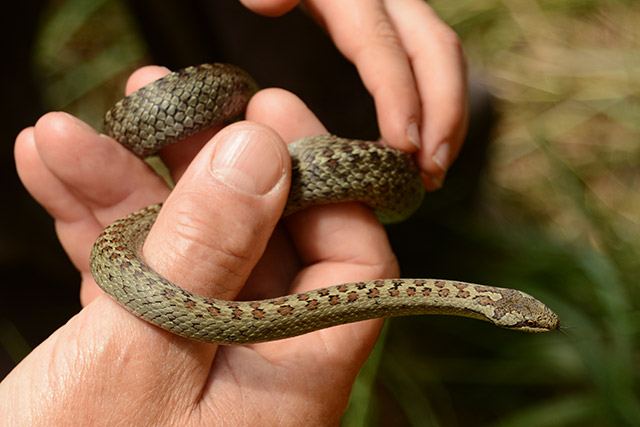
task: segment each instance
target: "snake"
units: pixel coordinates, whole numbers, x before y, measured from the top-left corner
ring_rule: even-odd
[[[90,266],[94,279],[103,290],[133,314],[159,327],[185,338],[222,345],[247,344],[283,339],[338,325],[369,319],[428,314],[456,315],[487,321],[504,328],[527,332],[548,332],[559,328],[559,317],[542,302],[519,290],[449,280],[429,279],[383,279],[331,285],[320,289],[268,299],[251,301],[220,300],[195,294],[172,282],[153,270],[142,257],[142,246],[163,205],[155,204],[136,211],[112,223],[99,235],[91,251]],[[383,223],[399,222],[411,215],[421,204],[424,192],[419,171],[410,155],[377,142],[347,139],[328,134],[304,138],[289,145],[293,171],[289,196],[283,215],[290,215],[312,205],[350,201],[359,201],[371,207]],[[165,146],[212,126],[226,124],[242,114],[250,98],[258,89],[256,82],[243,69],[227,64],[203,64],[182,69],[157,80],[122,99],[105,116],[105,132],[141,158],[152,155]]]

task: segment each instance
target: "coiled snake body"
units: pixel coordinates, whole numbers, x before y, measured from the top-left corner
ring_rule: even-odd
[[[140,256],[142,245],[162,205],[151,205],[113,223],[98,238],[92,250],[90,263],[92,273],[99,286],[129,310],[147,321],[184,337],[207,342],[225,344],[253,343],[281,339],[340,324],[375,318],[422,314],[450,314],[486,320],[502,327],[530,332],[545,332],[558,328],[558,317],[541,302],[520,291],[453,281],[424,279],[391,279],[343,284],[298,294],[260,301],[225,301],[199,296],[174,284],[151,269]],[[358,200],[372,207],[383,222],[397,222],[412,214],[422,201],[423,193],[420,176],[409,155],[372,142],[349,140],[329,135],[301,139],[289,146],[293,168],[292,183],[285,215],[313,204]],[[222,124],[241,114],[257,86],[245,72],[231,65],[206,64],[175,72],[126,97],[106,114],[105,131],[140,157],[146,157],[162,147],[215,124]]]

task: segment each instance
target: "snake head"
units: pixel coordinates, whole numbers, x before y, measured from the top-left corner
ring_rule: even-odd
[[[559,327],[559,317],[543,303],[531,296],[523,292],[512,290],[513,294],[502,295],[505,300],[505,306],[510,309],[496,310],[496,314],[492,320],[498,326],[509,329],[532,333],[540,333],[549,332],[555,330]]]

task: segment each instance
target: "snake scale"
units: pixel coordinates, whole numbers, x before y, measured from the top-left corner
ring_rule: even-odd
[[[546,332],[558,328],[558,316],[541,302],[521,291],[454,281],[426,279],[391,279],[341,284],[298,294],[257,301],[227,301],[208,298],[189,292],[153,271],[141,257],[141,247],[161,208],[159,203],[137,211],[113,223],[97,239],[92,250],[90,263],[93,276],[100,287],[134,314],[175,334],[200,341],[223,344],[239,344],[278,340],[341,324],[368,319],[419,314],[443,314],[463,316],[489,321],[500,327],[530,332]],[[356,200],[370,205],[383,222],[397,222],[412,214],[421,203],[423,191],[418,171],[409,155],[373,142],[349,140],[330,135],[302,139],[289,145],[293,168],[292,183],[285,216],[312,204]],[[131,94],[115,105],[105,116],[105,131],[140,157],[151,155],[163,147],[212,125],[223,124],[240,115],[257,87],[252,78],[235,66],[219,64],[205,64],[174,72]]]

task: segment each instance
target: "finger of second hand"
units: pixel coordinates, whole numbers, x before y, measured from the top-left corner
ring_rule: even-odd
[[[374,98],[381,130],[382,137],[390,146],[410,152],[418,150],[421,145],[419,123],[421,115],[421,108],[416,86],[408,59],[396,30],[380,0],[358,0],[346,2],[340,0],[322,1],[324,2],[311,1],[307,2],[320,21],[325,23],[336,45],[345,56],[356,65],[365,86]]]
[[[460,41],[454,31],[443,22],[423,0],[394,0],[387,2],[390,16],[407,51],[416,80],[422,104],[422,132],[423,148],[418,156],[418,162],[422,171],[434,179],[436,187],[440,185],[448,169],[460,150],[466,132],[468,117],[468,110],[466,64]]]

